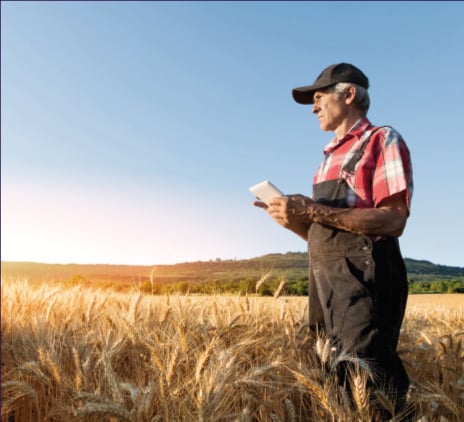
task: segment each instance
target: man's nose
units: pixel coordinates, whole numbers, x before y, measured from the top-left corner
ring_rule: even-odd
[[[320,108],[318,104],[316,103],[314,103],[312,107],[312,113],[316,114],[319,110]]]

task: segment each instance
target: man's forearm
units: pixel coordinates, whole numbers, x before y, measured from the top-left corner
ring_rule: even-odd
[[[384,236],[397,237],[401,235],[405,226],[409,211],[406,204],[404,193],[401,192],[383,200],[377,208],[338,208],[320,204],[307,197],[300,195],[291,195],[284,197],[279,197],[272,200],[267,211],[275,221],[284,227],[294,232],[306,240],[309,227],[313,222],[358,234],[363,234],[371,236]]]
[[[401,235],[405,224],[405,219],[397,210],[389,208],[368,208],[364,209],[358,208],[337,208],[315,203],[307,206],[307,215],[309,220],[314,222],[354,233],[377,236],[388,236],[397,237]]]

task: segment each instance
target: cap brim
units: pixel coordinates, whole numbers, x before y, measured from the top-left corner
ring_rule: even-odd
[[[314,103],[313,98],[315,91],[319,88],[315,88],[312,84],[311,86],[307,86],[295,88],[292,92],[294,100],[298,103],[303,104],[312,104]]]
[[[293,92],[293,97],[295,101],[301,104],[314,104],[314,100],[313,98],[316,91],[324,89],[336,84],[338,82],[333,82],[328,84],[326,83],[317,83],[317,82],[312,85],[300,87],[293,89],[292,94]]]

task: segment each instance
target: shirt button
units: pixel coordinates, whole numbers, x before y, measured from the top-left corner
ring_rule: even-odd
[[[370,247],[366,245],[367,246],[362,247],[362,250],[366,252],[370,251]]]
[[[370,260],[365,260],[365,265],[368,266],[371,264]]]

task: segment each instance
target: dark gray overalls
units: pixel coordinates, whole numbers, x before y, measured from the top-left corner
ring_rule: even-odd
[[[330,339],[337,353],[346,352],[373,363],[373,367],[379,369],[374,387],[384,390],[386,383],[391,390],[391,397],[398,400],[398,405],[404,400],[409,384],[408,376],[396,351],[401,325],[404,315],[408,293],[406,269],[401,254],[397,238],[389,238],[373,242],[370,237],[356,234],[313,223],[308,232],[308,244],[310,268],[309,287],[309,319],[311,329],[325,333]],[[320,183],[313,186],[313,199],[319,203],[336,207],[347,208],[346,198],[347,182],[341,178]],[[343,169],[349,172],[353,172],[369,141],[370,135]]]

